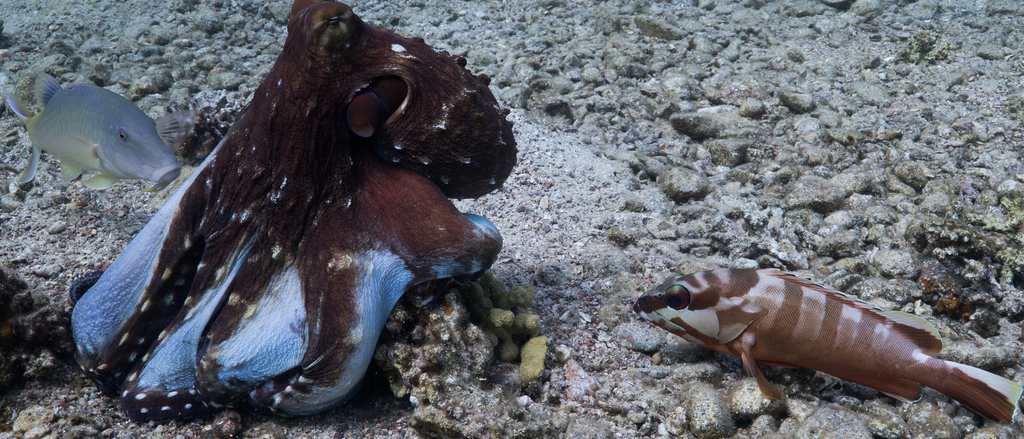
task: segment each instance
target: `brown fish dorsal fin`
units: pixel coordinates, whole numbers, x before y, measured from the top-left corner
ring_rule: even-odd
[[[809,289],[825,295],[828,299],[837,301],[873,316],[878,320],[891,322],[890,330],[899,333],[919,347],[925,355],[936,355],[942,348],[941,336],[933,326],[921,317],[899,311],[885,310],[852,296],[790,273],[785,273],[773,270],[767,274],[788,282],[792,282]]]
[[[56,93],[62,90],[61,87],[55,78],[47,74],[40,74],[37,78],[34,84],[33,91],[36,102],[40,109],[44,109],[46,105]]]

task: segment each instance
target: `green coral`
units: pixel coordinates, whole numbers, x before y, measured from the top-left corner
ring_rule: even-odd
[[[939,38],[934,32],[928,31],[922,31],[912,36],[909,43],[909,47],[902,54],[905,60],[916,63],[932,63],[936,61],[948,59],[950,56],[951,45],[947,42],[939,43]]]
[[[522,383],[527,383],[537,378],[544,371],[544,362],[547,352],[547,348],[548,336],[539,336],[530,339],[521,349],[522,360],[520,366],[520,374]]]
[[[520,356],[520,348],[516,341],[520,341],[534,337],[539,333],[541,324],[539,316],[527,310],[536,296],[536,289],[529,285],[517,286],[509,290],[504,284],[496,280],[489,271],[478,283],[459,288],[465,298],[471,314],[488,336],[498,340],[498,356],[502,361],[511,362]]]

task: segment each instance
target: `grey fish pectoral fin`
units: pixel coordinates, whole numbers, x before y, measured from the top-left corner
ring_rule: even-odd
[[[781,389],[767,380],[760,371],[755,360],[754,360],[750,349],[751,345],[745,339],[739,343],[742,351],[741,357],[742,363],[747,374],[755,378],[762,393],[774,400],[783,400],[784,396]]]
[[[33,146],[32,151],[28,164],[24,170],[18,175],[17,179],[18,183],[25,183],[33,180],[37,170],[41,155],[41,151]]]

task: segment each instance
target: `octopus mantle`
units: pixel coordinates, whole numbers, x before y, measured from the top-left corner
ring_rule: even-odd
[[[487,88],[488,78],[469,74],[462,59],[361,21],[346,4],[299,0],[293,6],[289,33],[280,57],[224,140],[75,304],[71,323],[80,365],[105,391],[117,393],[128,418],[137,421],[191,417],[243,402],[281,414],[304,416],[343,402],[353,394],[365,372],[384,322],[397,299],[411,286],[432,279],[478,274],[490,267],[501,247],[501,236],[487,219],[458,212],[447,197],[476,197],[500,188],[515,163],[516,147],[506,115]]]

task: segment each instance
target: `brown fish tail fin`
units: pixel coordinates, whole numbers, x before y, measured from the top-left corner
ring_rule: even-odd
[[[743,366],[747,374],[755,378],[762,393],[772,399],[777,400],[783,400],[783,394],[780,388],[770,382],[763,376],[751,354],[749,343],[741,342],[740,345],[742,351],[741,358]]]
[[[1019,411],[1017,404],[1022,394],[1022,387],[1014,382],[989,372],[974,367],[948,361],[938,360],[943,362],[946,373],[935,374],[934,383],[924,383],[934,389],[980,414],[990,419],[1001,422],[1010,422]]]

